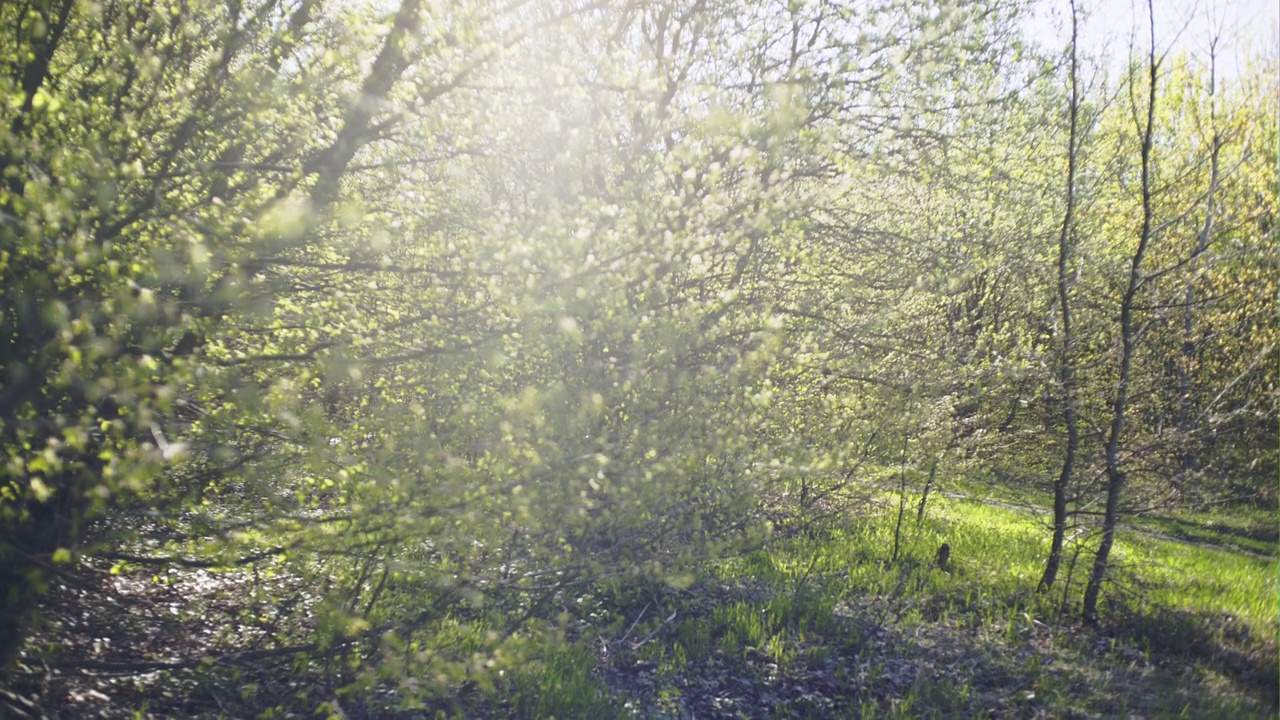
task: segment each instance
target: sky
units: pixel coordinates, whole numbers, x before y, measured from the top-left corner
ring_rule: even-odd
[[[1280,46],[1280,0],[1153,0],[1158,48],[1208,57],[1209,40],[1217,33],[1220,37],[1218,70],[1221,77],[1228,78],[1238,75],[1246,57],[1259,51],[1274,58]],[[1077,0],[1078,6],[1087,14],[1080,31],[1081,48],[1088,54],[1109,56],[1109,66],[1119,69],[1129,56],[1130,41],[1136,30],[1138,50],[1145,54],[1148,39],[1147,20],[1147,4],[1145,0]],[[1035,5],[1033,17],[1027,21],[1027,30],[1047,47],[1065,47],[1070,37],[1070,0],[1041,0]]]

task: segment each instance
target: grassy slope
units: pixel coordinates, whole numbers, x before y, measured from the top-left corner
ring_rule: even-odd
[[[1063,582],[1047,597],[1033,592],[1046,549],[1045,532],[1025,513],[1005,506],[941,499],[918,528],[909,514],[903,561],[888,565],[894,513],[860,518],[815,538],[776,539],[769,549],[723,563],[715,577],[691,589],[618,609],[622,617],[641,621],[578,644],[571,653],[548,653],[555,666],[531,662],[514,686],[526,688],[513,711],[537,716],[628,715],[684,717],[1009,716],[1270,717],[1277,711],[1275,542],[1240,549],[1230,527],[1183,517],[1179,522],[1197,527],[1194,543],[1148,526],[1121,534],[1105,622],[1098,630],[1077,624],[1073,606],[1061,613]],[[933,553],[944,539],[952,545],[953,572],[945,573],[932,566]],[[1073,599],[1091,558],[1086,548],[1073,575]]]

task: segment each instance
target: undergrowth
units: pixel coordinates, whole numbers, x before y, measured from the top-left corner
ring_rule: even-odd
[[[1276,712],[1276,582],[1272,557],[1212,542],[1190,542],[1133,528],[1119,536],[1103,625],[1089,628],[1077,620],[1076,598],[1091,558],[1086,548],[1047,594],[1035,592],[1047,545],[1044,530],[1029,515],[1002,505],[939,499],[921,523],[908,518],[898,559],[891,561],[895,512],[856,517],[776,538],[761,549],[721,562],[688,591],[669,590],[656,613],[637,602],[615,606],[628,629],[579,642],[600,649],[590,691],[581,689],[585,662],[573,666],[560,682],[597,715],[677,717],[907,717],[1032,716],[1269,717]],[[936,567],[933,555],[943,541],[952,547],[948,572]],[[600,705],[606,685],[614,704]]]

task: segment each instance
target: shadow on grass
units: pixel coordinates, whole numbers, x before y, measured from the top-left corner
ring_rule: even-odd
[[[1275,557],[1280,541],[1280,528],[1258,527],[1243,528],[1217,523],[1207,525],[1167,516],[1153,516],[1145,519],[1144,526],[1187,542]]]
[[[1172,661],[1180,661],[1189,666],[1201,665],[1218,668],[1244,692],[1268,701],[1273,711],[1280,706],[1280,661],[1275,638],[1258,638],[1246,622],[1229,614],[1208,617],[1184,610],[1164,608],[1149,608],[1141,612],[1121,609],[1116,611],[1109,626],[1118,637],[1126,639],[1143,648],[1153,655]]]
[[[693,717],[1125,717],[1263,717],[1275,714],[1275,644],[1250,636],[1249,625],[1237,619],[1162,611],[1114,615],[1100,631],[1066,619],[1040,621],[1034,596],[968,593],[965,588],[914,587],[914,579],[937,571],[901,569],[908,581],[891,593],[849,592],[839,575],[808,579],[804,585],[761,581],[756,575],[774,578],[778,568],[759,555],[745,562],[751,572],[731,587],[701,587],[687,598],[676,621],[659,625],[645,643],[614,655],[602,671],[611,689],[635,699],[642,716]]]

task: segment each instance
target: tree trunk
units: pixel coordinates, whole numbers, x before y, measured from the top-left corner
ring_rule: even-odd
[[[1062,323],[1059,365],[1063,396],[1063,416],[1067,432],[1067,442],[1060,474],[1054,483],[1053,526],[1050,552],[1038,587],[1039,591],[1048,591],[1055,583],[1061,560],[1067,521],[1066,493],[1069,486],[1079,442],[1079,433],[1075,402],[1075,382],[1072,355],[1072,325],[1069,272],[1077,164],[1078,113],[1079,109],[1077,55],[1078,19],[1074,0],[1071,4],[1072,20],[1071,67],[1071,97],[1069,110],[1068,165],[1065,212],[1059,238],[1059,250],[1057,272],[1057,291]]]
[[[923,489],[920,501],[917,510],[916,522],[917,526],[923,521],[927,506],[928,497],[936,476],[936,471],[940,458],[935,457],[931,465],[929,476]]]
[[[1156,54],[1152,0],[1148,0],[1150,43],[1148,62],[1148,91],[1141,149],[1141,186],[1143,217],[1138,245],[1132,258],[1127,285],[1120,307],[1121,352],[1119,373],[1112,408],[1112,416],[1105,449],[1107,488],[1102,539],[1099,545],[1085,591],[1082,613],[1084,621],[1092,623],[1097,621],[1097,604],[1106,572],[1118,522],[1120,498],[1127,478],[1120,461],[1120,442],[1124,430],[1136,335],[1133,317],[1136,296],[1142,281],[1141,264],[1151,238],[1153,217],[1152,146],[1158,65]]]
[[[900,478],[900,493],[898,513],[894,531],[894,542],[891,563],[896,563],[899,557],[901,544],[901,533],[906,510],[907,466],[906,461],[910,434],[909,429],[904,429],[901,457]]]

